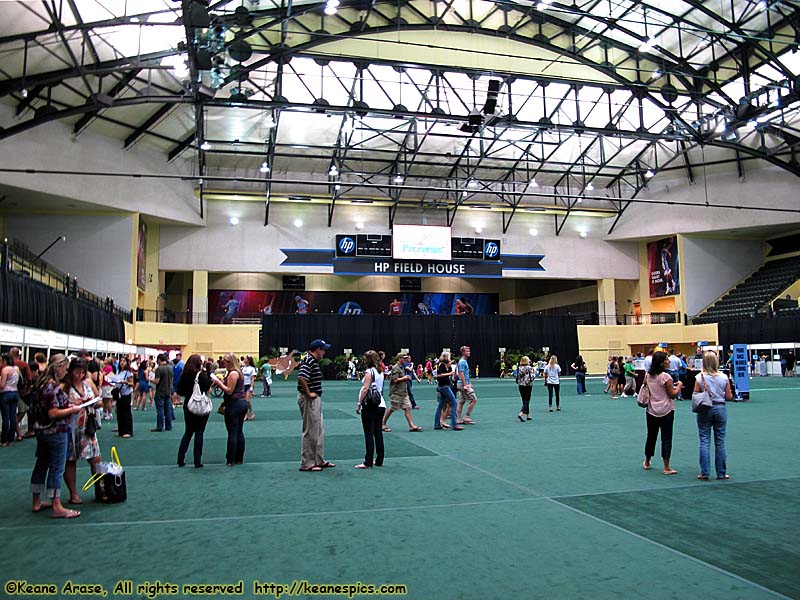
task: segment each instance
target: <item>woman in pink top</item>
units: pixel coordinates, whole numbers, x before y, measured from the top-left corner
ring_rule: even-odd
[[[674,416],[674,400],[680,393],[683,384],[680,381],[677,385],[673,384],[672,377],[667,371],[669,367],[669,360],[666,353],[660,351],[653,354],[651,366],[645,377],[644,385],[648,387],[650,394],[650,401],[647,407],[647,435],[645,447],[645,459],[642,466],[646,471],[651,469],[651,459],[655,453],[655,446],[659,431],[661,431],[661,453],[664,465],[663,474],[672,476],[678,472],[670,467],[670,459],[672,444]]]

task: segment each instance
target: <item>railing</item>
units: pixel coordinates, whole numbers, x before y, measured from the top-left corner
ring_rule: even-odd
[[[202,313],[187,311],[176,311],[168,309],[158,310],[148,310],[136,308],[136,320],[142,322],[174,323],[181,324],[226,324],[261,325],[262,312],[248,313],[240,313],[233,317],[228,317],[225,312]]]
[[[133,311],[124,309],[114,304],[113,299],[109,297],[103,298],[78,286],[77,278],[64,273],[46,262],[30,251],[28,247],[17,240],[0,240],[0,250],[2,254],[2,263],[0,267],[19,276],[25,277],[42,284],[54,290],[98,308],[108,311],[128,322],[133,322]]]
[[[593,325],[645,325],[674,324],[681,323],[681,313],[660,313],[634,314],[611,314],[607,315],[594,313],[591,319],[578,324]]]

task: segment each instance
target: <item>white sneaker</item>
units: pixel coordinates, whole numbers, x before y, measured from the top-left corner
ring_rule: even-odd
[[[625,398],[630,397],[626,394],[624,392],[621,396],[621,397]]]

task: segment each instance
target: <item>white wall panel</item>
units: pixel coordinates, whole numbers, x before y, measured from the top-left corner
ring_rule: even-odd
[[[681,259],[683,267],[681,287],[685,298],[687,315],[693,316],[719,297],[724,292],[754,271],[764,260],[764,245],[761,241],[712,239],[683,237],[683,255]]]
[[[4,233],[6,237],[18,239],[27,245],[33,253],[37,254],[44,250],[57,236],[64,235],[68,239],[59,242],[43,256],[44,260],[64,272],[78,278],[79,286],[102,297],[111,296],[119,306],[129,309],[132,271],[135,267],[131,262],[132,234],[132,216],[6,215]]]

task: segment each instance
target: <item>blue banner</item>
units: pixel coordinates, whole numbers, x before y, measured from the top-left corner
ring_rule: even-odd
[[[733,377],[736,389],[736,398],[745,400],[749,399],[750,384],[749,375],[749,366],[747,346],[743,344],[733,344]]]

